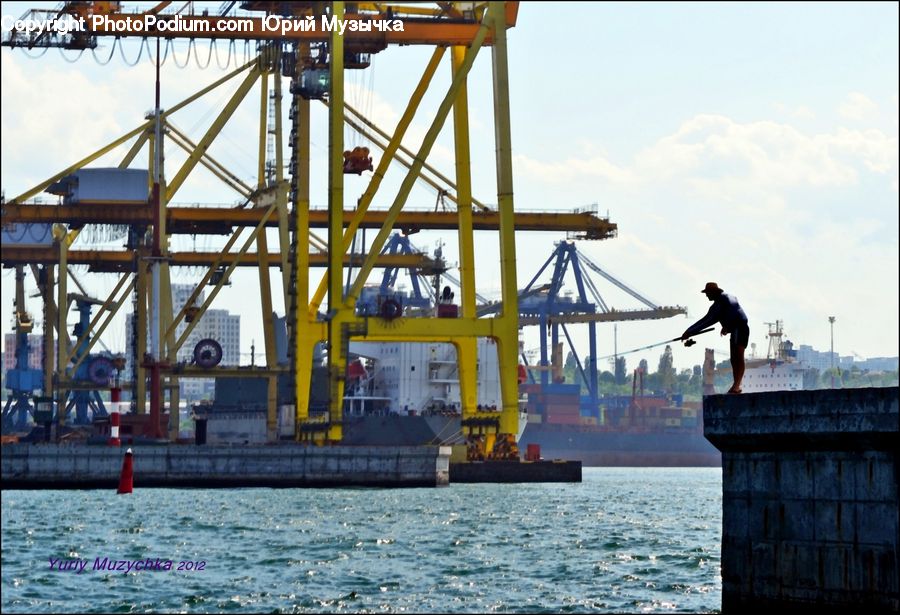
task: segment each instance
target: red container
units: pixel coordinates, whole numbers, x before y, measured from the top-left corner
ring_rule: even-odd
[[[527,446],[525,460],[528,461],[540,461],[540,445],[538,444],[529,443]]]
[[[453,304],[438,304],[437,314],[438,318],[458,318],[459,314],[458,313],[459,309],[457,305]]]

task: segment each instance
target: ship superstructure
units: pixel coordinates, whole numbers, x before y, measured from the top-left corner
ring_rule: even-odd
[[[804,386],[804,374],[807,368],[797,361],[796,353],[793,349],[793,344],[788,340],[784,339],[783,321],[777,320],[773,323],[766,323],[769,327],[768,335],[769,343],[766,359],[760,359],[751,358],[747,360],[745,373],[742,384],[742,388],[745,393],[786,390],[802,390]]]

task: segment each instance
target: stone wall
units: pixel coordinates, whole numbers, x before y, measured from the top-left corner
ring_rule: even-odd
[[[900,447],[899,388],[881,388],[777,392],[753,394],[708,396],[704,400],[705,435],[723,454],[723,527],[722,550],[723,612],[770,606],[836,610],[863,607],[896,612],[900,606],[898,475],[897,451]]]
[[[348,485],[402,487],[415,486],[443,486],[449,483],[450,447],[356,447],[342,446],[320,447],[285,444],[276,446],[134,446],[134,487],[277,487],[340,486]],[[3,489],[56,488],[113,488],[117,486],[125,449],[99,446],[42,444],[38,445],[16,444],[2,446],[2,479],[0,485]]]

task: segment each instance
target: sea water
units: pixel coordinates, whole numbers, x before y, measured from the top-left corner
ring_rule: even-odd
[[[2,611],[9,612],[563,612],[625,611],[630,612],[715,611],[720,610],[721,470],[709,468],[586,468],[581,484],[461,485],[432,489],[139,489],[130,495],[116,495],[114,490],[64,491],[2,491]]]

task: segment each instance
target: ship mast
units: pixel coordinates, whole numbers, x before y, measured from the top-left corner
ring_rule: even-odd
[[[773,323],[769,322],[763,323],[769,326],[768,336],[769,342],[767,354],[767,359],[772,360],[784,360],[784,350],[782,338],[783,336],[783,320],[777,320]]]

